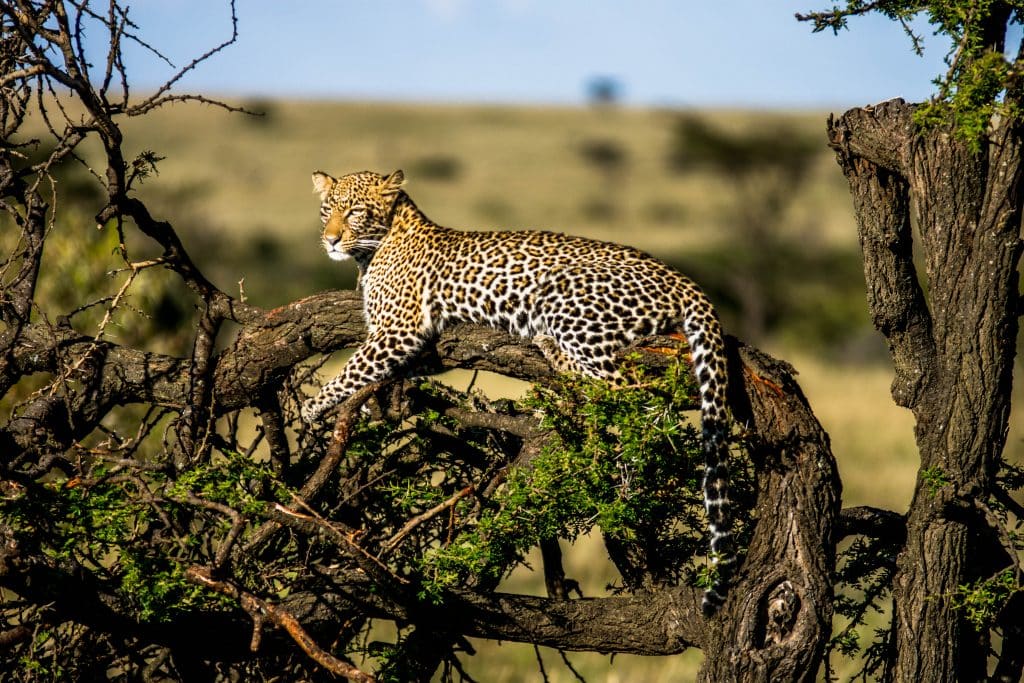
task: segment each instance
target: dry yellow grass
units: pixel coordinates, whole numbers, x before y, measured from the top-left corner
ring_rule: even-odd
[[[718,228],[721,205],[734,201],[735,189],[702,172],[679,174],[668,169],[666,160],[674,125],[681,113],[669,110],[548,108],[299,102],[258,102],[250,105],[267,111],[266,118],[252,118],[206,106],[176,105],[124,123],[127,151],[133,155],[148,148],[167,158],[159,164],[160,177],[142,186],[140,195],[169,214],[180,213],[187,196],[189,209],[202,218],[205,228],[240,237],[266,231],[314,256],[318,214],[309,176],[316,168],[339,174],[362,169],[405,169],[410,191],[430,217],[454,228],[548,228],[623,241],[661,253],[674,252],[697,243],[720,243],[732,235]],[[849,244],[854,231],[839,171],[825,145],[793,209],[793,224],[823,242]],[[740,130],[782,122],[807,135],[824,137],[824,113],[770,114],[722,111],[700,113],[727,130]],[[605,173],[585,161],[580,148],[593,141],[610,142],[623,150],[620,172]],[[588,216],[587,203],[612,200],[617,212],[614,222]],[[456,161],[451,178],[430,177],[430,163],[439,159]]]

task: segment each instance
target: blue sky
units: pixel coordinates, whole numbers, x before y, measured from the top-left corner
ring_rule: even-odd
[[[924,100],[931,92],[931,80],[944,70],[945,41],[933,38],[927,23],[917,26],[928,39],[925,58],[915,56],[899,25],[874,17],[853,20],[849,32],[816,34],[793,18],[794,12],[826,8],[832,1],[748,0],[411,0],[238,0],[239,40],[186,77],[178,88],[205,94],[417,101],[577,104],[585,101],[587,82],[600,75],[620,82],[625,103],[641,106],[675,105],[810,108],[863,105],[902,95],[907,100]],[[134,0],[130,14],[144,38],[181,66],[230,35],[229,6],[219,0]],[[128,52],[129,79],[138,88],[153,88],[173,72],[169,66],[136,49]],[[92,30],[94,63],[103,64],[101,31]]]

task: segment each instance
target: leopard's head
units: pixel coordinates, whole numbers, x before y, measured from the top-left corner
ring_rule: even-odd
[[[321,197],[322,243],[330,259],[340,261],[352,257],[360,261],[367,261],[379,245],[390,227],[395,203],[400,194],[405,175],[399,170],[385,176],[369,171],[348,174],[336,179],[320,171],[314,172],[312,177],[314,189]]]

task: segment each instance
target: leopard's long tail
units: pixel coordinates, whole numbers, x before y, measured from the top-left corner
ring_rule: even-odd
[[[701,607],[706,615],[711,615],[722,606],[737,560],[733,544],[728,492],[729,482],[728,440],[730,427],[730,418],[726,396],[727,386],[726,361],[723,336],[720,323],[710,304],[701,293],[684,313],[684,331],[691,350],[694,372],[698,382],[700,394],[703,450],[705,461],[703,484],[704,499],[710,535],[710,558],[717,571],[717,577],[713,585],[705,591]]]

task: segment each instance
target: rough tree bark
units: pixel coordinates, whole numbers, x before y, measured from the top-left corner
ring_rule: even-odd
[[[947,129],[919,132],[912,121],[915,106],[896,99],[873,107],[854,109],[829,122],[829,137],[853,195],[873,323],[888,342],[896,373],[892,388],[893,401],[913,411],[921,464],[907,521],[907,536],[894,582],[893,658],[886,676],[892,681],[982,680],[986,675],[986,652],[979,638],[953,608],[952,597],[961,584],[989,576],[996,567],[971,564],[972,551],[985,541],[985,501],[993,490],[993,480],[1007,436],[1013,364],[1018,328],[1022,177],[1020,124],[996,121],[981,151],[974,153]],[[923,275],[914,265],[914,223],[918,248],[925,267]]]

